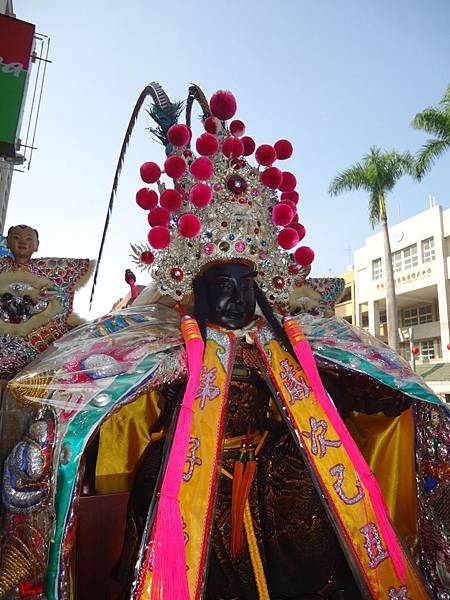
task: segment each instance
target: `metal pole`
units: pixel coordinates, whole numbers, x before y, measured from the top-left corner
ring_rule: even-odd
[[[409,331],[410,351],[412,359],[412,366],[413,372],[416,372],[416,356],[413,352],[414,342],[414,336],[413,327],[409,327]]]

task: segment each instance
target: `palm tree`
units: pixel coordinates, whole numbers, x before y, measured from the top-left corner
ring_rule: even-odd
[[[377,223],[381,223],[384,245],[384,264],[386,291],[386,305],[388,336],[388,344],[398,352],[399,348],[397,307],[392,264],[391,251],[388,229],[386,206],[386,196],[393,188],[400,177],[407,173],[412,175],[414,171],[414,161],[409,152],[401,154],[394,150],[385,152],[376,146],[372,146],[369,153],[363,157],[362,161],[353,165],[336,176],[330,184],[329,193],[335,195],[348,191],[363,189],[369,193],[369,220],[373,229]]]
[[[450,148],[450,83],[437,107],[430,107],[416,114],[412,122],[414,128],[423,130],[436,137],[428,140],[423,146],[417,157],[416,168],[416,176],[420,179],[427,173],[434,163],[437,158]]]

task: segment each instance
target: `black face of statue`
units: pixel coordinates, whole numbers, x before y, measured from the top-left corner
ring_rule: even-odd
[[[256,301],[254,287],[254,279],[256,272],[250,267],[244,264],[236,263],[227,263],[211,267],[203,276],[206,286],[209,309],[208,317],[210,321],[227,329],[239,329],[250,323],[254,315]]]

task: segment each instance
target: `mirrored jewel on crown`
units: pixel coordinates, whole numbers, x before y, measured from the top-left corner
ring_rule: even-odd
[[[164,139],[168,155],[162,168],[152,161],[141,165],[141,177],[145,183],[153,184],[155,188],[141,188],[136,195],[136,203],[146,211],[149,225],[148,244],[132,244],[134,262],[142,269],[147,270],[158,284],[160,292],[181,301],[191,294],[193,279],[210,264],[218,261],[241,260],[252,263],[257,271],[257,283],[272,302],[286,302],[292,287],[301,283],[309,271],[314,254],[311,248],[299,245],[305,234],[305,228],[299,221],[297,209],[299,197],[296,178],[291,172],[282,170],[273,164],[291,157],[294,148],[288,140],[280,140],[273,145],[263,144],[257,147],[252,138],[245,135],[245,123],[236,119],[227,123],[235,115],[237,104],[231,92],[219,91],[214,94],[207,106],[203,103],[203,124],[205,131],[192,143],[191,128],[181,124],[173,124],[159,138]],[[171,188],[162,181],[162,174],[173,181]],[[250,164],[250,157],[254,154],[257,165]]]

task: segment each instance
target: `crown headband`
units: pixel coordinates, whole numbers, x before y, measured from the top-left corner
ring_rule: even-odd
[[[228,127],[225,123],[236,113],[236,100],[230,92],[219,91],[212,96],[210,104],[205,107],[203,124],[206,131],[198,137],[195,144],[197,155],[190,149],[191,131],[186,125],[175,124],[168,128],[165,142],[168,155],[163,170],[154,162],[144,163],[139,170],[144,183],[157,184],[158,192],[149,188],[141,188],[136,195],[137,204],[148,212],[149,231],[147,244],[132,245],[134,262],[142,269],[148,271],[159,286],[160,292],[180,301],[191,295],[193,281],[211,262],[242,261],[252,264],[257,272],[256,281],[271,302],[286,302],[292,287],[304,280],[315,253],[307,246],[297,247],[305,233],[305,228],[298,222],[296,180],[293,174],[273,166],[274,161],[288,159],[292,154],[292,145],[286,140],[281,140],[272,146],[264,144],[257,148],[252,138],[244,136],[245,126],[240,120],[233,120]],[[162,173],[174,180],[173,188],[167,189],[161,178]],[[247,160],[254,152],[258,167],[252,166]],[[280,199],[276,191],[281,191]]]

